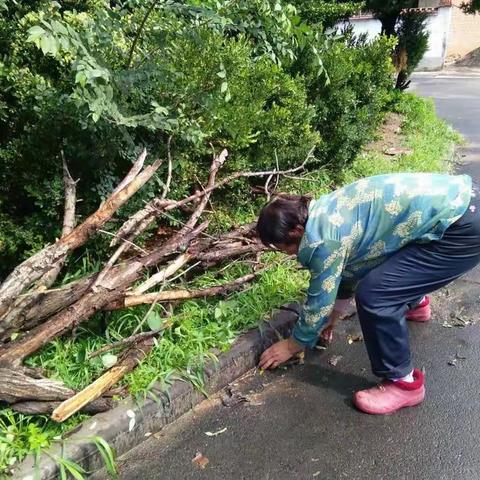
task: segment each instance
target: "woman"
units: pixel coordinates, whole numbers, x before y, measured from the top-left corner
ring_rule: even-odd
[[[424,321],[430,318],[429,300],[425,295],[446,285],[471,269],[480,262],[480,219],[476,212],[477,202],[470,176],[403,173],[377,176],[363,179],[315,200],[298,196],[281,196],[268,203],[260,213],[257,229],[263,243],[288,254],[296,254],[300,263],[310,270],[311,276],[306,303],[290,338],[277,343],[264,352],[260,361],[260,368],[274,368],[304,349],[315,347],[319,335],[329,339],[335,321],[342,316],[354,297],[373,373],[384,379],[379,386],[354,393],[354,403],[361,411],[372,414],[384,414],[421,403],[425,397],[424,375],[412,365],[406,319]]]

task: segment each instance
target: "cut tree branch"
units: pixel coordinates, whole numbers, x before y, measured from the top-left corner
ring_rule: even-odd
[[[220,295],[226,295],[238,290],[247,283],[253,280],[257,274],[249,274],[241,277],[233,281],[217,286],[194,290],[169,290],[139,295],[130,295],[121,300],[106,306],[106,310],[113,310],[145,304],[150,304],[154,302],[160,303],[165,302],[171,302],[196,298],[203,298]]]
[[[159,159],[147,167],[134,178],[121,190],[111,195],[94,214],[90,215],[85,221],[74,229],[67,235],[59,240],[55,244],[48,246],[20,264],[7,278],[0,287],[0,319],[6,313],[8,306],[12,304],[14,299],[27,287],[40,278],[54,264],[66,254],[84,244],[90,236],[106,223],[119,208],[150,179],[161,164]],[[0,326],[0,334],[7,326],[2,319]],[[134,166],[132,170],[138,167]]]

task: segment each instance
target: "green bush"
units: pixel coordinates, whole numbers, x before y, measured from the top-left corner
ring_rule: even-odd
[[[394,70],[390,58],[390,56],[395,41],[382,37],[370,42],[364,40],[358,41],[353,38],[348,37],[330,41],[323,53],[323,61],[329,81],[325,83],[318,82],[313,74],[308,77],[309,84],[310,100],[315,106],[314,128],[322,135],[322,144],[316,153],[321,163],[329,165],[333,172],[340,171],[353,161],[361,146],[371,139],[373,133],[383,118],[390,100]]]

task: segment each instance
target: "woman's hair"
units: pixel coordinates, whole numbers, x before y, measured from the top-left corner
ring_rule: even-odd
[[[259,215],[257,223],[257,231],[261,240],[265,245],[278,244],[289,244],[293,242],[288,233],[298,226],[305,227],[308,216],[308,206],[311,198],[306,196],[281,194],[263,207]]]

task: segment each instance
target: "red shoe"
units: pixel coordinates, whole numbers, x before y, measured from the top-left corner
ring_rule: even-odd
[[[370,414],[390,414],[402,408],[415,406],[421,403],[425,398],[424,375],[420,370],[416,369],[413,372],[414,382],[397,381],[385,380],[380,384],[372,388],[355,393],[353,398],[355,406],[361,411]]]
[[[430,298],[426,295],[419,304],[414,308],[410,310],[406,313],[406,319],[410,321],[424,322],[430,320],[431,316]]]

